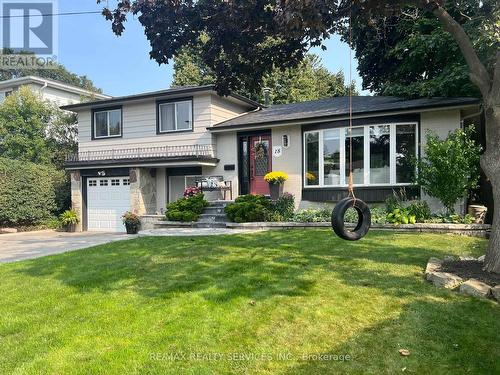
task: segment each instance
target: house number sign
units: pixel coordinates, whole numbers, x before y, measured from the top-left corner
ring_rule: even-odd
[[[273,146],[273,157],[277,158],[281,157],[283,153],[283,150],[282,146]]]

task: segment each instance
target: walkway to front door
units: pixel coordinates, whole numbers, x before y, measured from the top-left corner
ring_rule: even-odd
[[[271,170],[271,136],[267,135],[261,136],[253,136],[249,137],[250,145],[250,194],[258,194],[269,195],[269,184],[264,180],[264,176]]]

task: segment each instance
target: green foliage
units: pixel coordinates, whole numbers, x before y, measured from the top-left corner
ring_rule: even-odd
[[[461,198],[465,198],[469,190],[476,187],[479,179],[479,162],[481,147],[476,144],[472,137],[473,131],[472,127],[465,130],[459,129],[450,133],[446,139],[442,141],[435,133],[428,133],[425,148],[425,156],[416,162],[419,170],[417,181],[426,193],[440,200],[446,208],[449,213],[453,213],[455,203]]]
[[[303,209],[296,212],[293,217],[291,221],[298,222],[328,222],[331,220],[331,216],[332,210],[327,207],[316,209],[309,208],[311,209]]]
[[[272,104],[281,104],[313,100],[337,96],[346,96],[349,92],[349,87],[345,85],[345,78],[343,72],[333,73],[323,66],[319,57],[313,54],[308,54],[302,62],[296,67],[282,70],[275,68],[263,77],[260,86],[254,87],[253,81],[251,87],[244,86],[239,90],[240,94],[261,102],[264,101],[262,88],[267,87],[271,89],[270,100]],[[215,82],[216,76],[209,66],[203,62],[201,55],[202,51],[201,47],[190,47],[183,48],[174,60],[174,75],[172,86],[207,85]],[[354,81],[351,85],[354,95],[357,95]]]
[[[103,15],[111,22],[113,31],[120,36],[124,30],[128,15],[141,13],[140,21],[153,48],[149,55],[160,64],[167,63],[187,46],[198,46],[202,62],[214,72],[216,86],[220,94],[242,91],[258,92],[262,87],[263,78],[279,66],[283,70],[296,67],[303,61],[311,46],[323,46],[323,41],[336,32],[348,35],[348,21],[352,18],[354,47],[365,87],[378,93],[408,95],[476,95],[477,91],[467,79],[464,61],[456,42],[443,29],[428,9],[430,4],[444,7],[465,30],[482,61],[492,68],[498,44],[498,6],[495,0],[479,0],[431,2],[410,2],[406,0],[376,1],[277,1],[271,0],[229,2],[163,2],[135,0],[117,3],[114,9],[104,8]],[[352,17],[347,17],[348,9],[352,9]],[[205,39],[199,47],[200,34]]]
[[[270,205],[270,201],[262,195],[253,195],[246,195],[236,198],[235,202],[226,206],[225,211],[228,217],[231,221],[239,223],[248,222],[258,222],[265,221]]]
[[[67,210],[65,211],[59,215],[59,221],[61,226],[66,227],[64,226],[74,225],[78,223],[79,221],[76,211],[72,210]]]
[[[293,195],[289,193],[285,193],[277,200],[271,202],[268,210],[267,221],[275,221],[273,222],[288,221],[293,217],[295,208],[295,200]]]
[[[363,80],[363,88],[371,90],[379,94],[407,97],[428,97],[479,96],[479,89],[470,81],[469,71],[458,45],[433,14],[424,10],[409,6],[404,9],[404,13],[380,14],[355,9],[353,15],[353,43],[358,61],[358,71]],[[462,26],[472,42],[481,60],[491,69],[498,46],[498,11],[493,11],[495,1],[466,0],[458,2],[446,1],[444,6],[449,14]],[[345,28],[343,34],[344,42],[349,40],[349,30]]]
[[[407,208],[397,208],[392,211],[393,212],[388,213],[386,218],[387,222],[398,225],[401,224],[414,224],[418,221],[416,221],[416,216],[411,214]]]
[[[200,214],[203,212],[204,208],[208,206],[208,202],[204,199],[204,195],[200,193],[193,196],[183,197],[174,202],[167,205],[166,219],[173,221],[179,221],[186,222],[197,221]]]
[[[415,217],[417,222],[421,223],[422,222],[431,218],[431,212],[429,207],[426,201],[414,201],[409,204],[406,208],[408,210],[408,214]]]
[[[93,82],[85,75],[79,76],[69,71],[61,64],[58,64],[50,69],[40,68],[33,68],[13,69],[10,67],[6,69],[0,69],[0,81],[1,81],[28,76],[35,76],[54,80],[79,87],[96,93],[102,93],[102,90],[94,86]],[[3,56],[15,53],[11,49],[5,48],[1,51]],[[33,52],[23,51],[18,54],[31,55]]]
[[[56,197],[54,180],[61,172],[55,171],[52,167],[33,164],[34,163],[13,160],[4,158],[0,158],[0,225],[37,225],[45,220],[50,219],[57,208],[55,201]]]
[[[370,207],[371,217],[371,222],[374,224],[384,224],[386,223],[386,219],[387,213],[384,208],[376,207]],[[350,223],[357,223],[358,221],[358,215],[355,209],[353,208],[349,208],[346,212],[345,218],[345,222]]]
[[[59,110],[54,104],[42,100],[40,96],[31,91],[28,87],[21,87],[18,91],[7,97],[0,107],[0,156],[20,160],[41,164],[52,164],[61,169],[66,155],[77,150],[76,135],[76,116]]]
[[[475,222],[475,218],[471,215],[467,214],[463,216],[456,214],[443,214],[441,215],[437,215],[433,216],[425,221],[427,223],[439,223],[460,224],[472,224]]]

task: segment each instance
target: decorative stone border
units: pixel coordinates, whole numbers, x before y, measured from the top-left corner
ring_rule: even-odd
[[[418,223],[416,224],[403,224],[399,225],[389,224],[372,224],[371,229],[377,230],[398,232],[405,233],[447,233],[470,236],[486,238],[488,237],[491,229],[491,225],[485,224],[472,224]],[[282,229],[305,228],[330,228],[331,224],[328,222],[302,223],[298,222],[253,222],[251,223],[226,223],[226,227],[230,229]],[[167,222],[163,221],[165,215],[143,215],[141,218],[141,230],[148,230],[163,227]],[[176,225],[179,227],[191,227],[193,223],[183,223],[178,222],[174,223],[168,223],[170,227]]]
[[[485,224],[460,224],[418,223],[416,224],[403,224],[399,225],[389,224],[372,224],[371,229],[376,230],[389,231],[407,233],[446,233],[487,238],[491,229],[491,225]],[[227,228],[248,228],[271,229],[307,228],[316,228],[320,227],[331,228],[330,222],[310,223],[284,222],[256,222],[254,223],[227,223]]]
[[[428,262],[426,267],[425,274],[426,280],[427,280],[437,287],[449,289],[458,289],[461,294],[484,298],[492,298],[499,302],[500,302],[500,285],[492,287],[487,284],[473,278],[466,280],[452,273],[444,272],[439,271],[444,260],[433,257],[431,257]],[[477,260],[481,262],[484,261],[484,256],[477,259],[472,257],[460,257],[460,260]]]

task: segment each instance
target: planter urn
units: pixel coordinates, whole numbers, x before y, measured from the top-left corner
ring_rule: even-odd
[[[270,195],[272,200],[278,200],[283,194],[283,184],[277,184],[271,183],[269,184],[270,190]]]
[[[66,226],[66,232],[76,232],[76,224],[69,224],[67,225]]]
[[[468,208],[468,214],[469,214],[475,218],[475,223],[482,224],[484,223],[487,211],[487,207],[486,207],[482,205],[469,205]]]
[[[129,234],[137,234],[138,232],[138,226],[137,224],[125,223],[126,229],[126,233]]]

